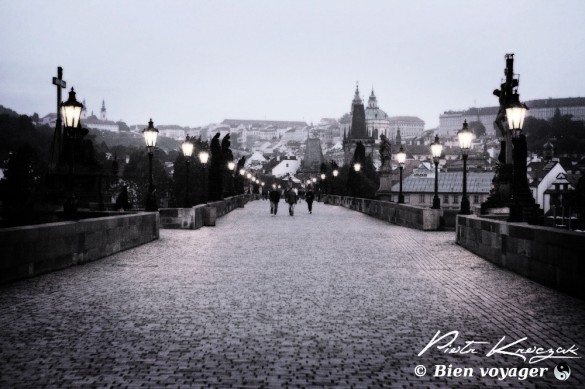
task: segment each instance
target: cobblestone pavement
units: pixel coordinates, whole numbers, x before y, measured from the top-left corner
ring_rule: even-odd
[[[313,214],[308,214],[305,203],[299,204],[292,218],[281,201],[278,217],[270,217],[268,201],[256,201],[219,219],[216,227],[197,230],[162,230],[160,240],[91,263],[0,287],[0,387],[334,387],[581,387],[585,387],[585,362],[581,359],[550,359],[530,365],[515,356],[485,355],[505,335],[505,344],[527,337],[525,341],[504,351],[537,346],[555,349],[575,345],[581,357],[585,343],[585,303],[501,269],[455,245],[453,232],[423,232],[394,226],[350,210],[316,203]],[[472,346],[478,353],[446,354],[434,347],[417,357],[436,332],[460,331],[452,347],[465,345],[465,341],[489,342]],[[433,377],[437,365],[474,368],[471,377]],[[566,362],[572,373],[566,382],[555,379],[553,370],[560,361]],[[480,377],[480,368],[505,368],[512,377]],[[518,375],[526,367],[549,368],[542,376],[519,380]],[[414,373],[417,365],[425,366],[428,372],[420,378]]]

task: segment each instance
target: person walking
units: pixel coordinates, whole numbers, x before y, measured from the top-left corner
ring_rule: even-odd
[[[314,199],[314,193],[311,187],[309,187],[305,195],[305,201],[307,202],[309,213],[312,214],[312,207]]]
[[[289,205],[289,214],[290,216],[294,216],[294,209],[295,205],[297,202],[298,198],[296,193],[292,187],[289,187],[289,188],[285,194],[285,199],[286,201]]]
[[[274,188],[269,192],[270,208],[271,206],[270,211],[271,215],[276,216],[278,208],[278,204],[280,199],[280,193],[281,192]]]

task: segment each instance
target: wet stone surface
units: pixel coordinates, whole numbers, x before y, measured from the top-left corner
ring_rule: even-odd
[[[551,359],[530,365],[515,356],[495,355],[487,358],[486,353],[505,335],[505,344],[527,337],[518,347],[568,348],[574,344],[580,357],[585,346],[585,303],[499,268],[454,244],[454,232],[423,232],[394,226],[347,209],[315,203],[312,215],[301,202],[292,218],[281,201],[278,216],[270,217],[268,201],[255,201],[217,220],[217,226],[195,230],[161,230],[161,239],[98,261],[0,287],[0,387],[240,387],[357,387],[584,387],[584,359]],[[466,341],[482,341],[475,354],[446,354],[434,347],[417,356],[437,332],[460,331],[454,346],[464,346]],[[480,377],[480,368],[549,368],[543,376],[519,381],[517,377]],[[474,368],[472,377],[433,377],[437,365]],[[558,381],[552,372],[558,362],[566,362],[572,373],[566,381]],[[414,373],[417,364],[428,370],[421,378]]]

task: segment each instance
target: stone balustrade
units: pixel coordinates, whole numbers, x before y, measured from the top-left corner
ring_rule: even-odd
[[[549,227],[530,225],[523,223],[509,223],[505,221],[488,219],[471,215],[466,216],[458,215],[457,220],[457,234],[456,241],[460,245],[489,261],[540,283],[580,298],[585,299],[585,243],[585,234]]]
[[[345,196],[329,195],[322,195],[322,200],[326,203],[345,207],[394,224],[416,229],[428,231],[440,229],[441,210],[403,204],[399,204],[394,202],[383,201]]]
[[[121,214],[114,216],[84,219],[77,221],[69,221],[0,229],[0,283],[5,283],[33,276],[102,258],[127,249],[155,240],[159,238],[159,215],[155,212],[142,212],[133,214]]]

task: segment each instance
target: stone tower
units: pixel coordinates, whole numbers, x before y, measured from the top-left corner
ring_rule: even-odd
[[[356,84],[356,88],[354,98],[352,102],[351,113],[351,125],[348,133],[344,138],[343,144],[344,154],[344,163],[347,164],[351,163],[357,142],[360,141],[364,144],[366,151],[366,155],[372,155],[374,148],[374,138],[368,135],[366,124],[366,121],[364,105],[359,95],[359,89]]]
[[[100,112],[100,119],[103,120],[107,120],[106,109],[105,104],[105,100],[102,101],[102,106]]]

